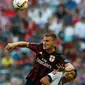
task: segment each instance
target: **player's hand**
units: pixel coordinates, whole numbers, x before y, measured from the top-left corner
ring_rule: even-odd
[[[16,48],[16,45],[13,43],[8,43],[6,47],[5,48],[5,49],[10,51]]]
[[[56,65],[58,69],[58,71],[64,71],[65,70],[65,66],[62,64],[56,64]]]

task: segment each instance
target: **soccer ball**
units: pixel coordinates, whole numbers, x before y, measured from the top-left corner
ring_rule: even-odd
[[[28,0],[13,0],[13,7],[16,9],[23,10],[27,8],[28,6]]]

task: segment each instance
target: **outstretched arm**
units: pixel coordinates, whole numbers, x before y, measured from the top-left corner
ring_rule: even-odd
[[[18,42],[12,43],[8,43],[6,47],[6,50],[12,50],[16,48],[17,47],[28,47],[30,45],[28,44],[30,43],[26,42],[22,41],[24,42]]]

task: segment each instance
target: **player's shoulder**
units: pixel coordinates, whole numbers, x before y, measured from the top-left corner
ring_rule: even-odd
[[[36,47],[40,49],[38,50],[43,50],[43,44],[42,43],[38,43],[37,42]]]
[[[37,46],[43,46],[43,44],[41,43],[36,43]]]
[[[61,57],[62,58],[66,58],[66,57],[63,53],[63,52],[59,50],[60,49],[56,47],[56,55]]]
[[[54,49],[56,49],[55,53],[58,55],[63,55],[62,51],[59,51],[61,50],[57,47]]]
[[[33,45],[40,46],[44,46],[43,45],[42,43],[32,43],[34,42],[28,44]]]

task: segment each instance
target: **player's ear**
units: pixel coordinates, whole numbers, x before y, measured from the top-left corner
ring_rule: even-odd
[[[53,46],[56,46],[56,44],[53,40]]]

